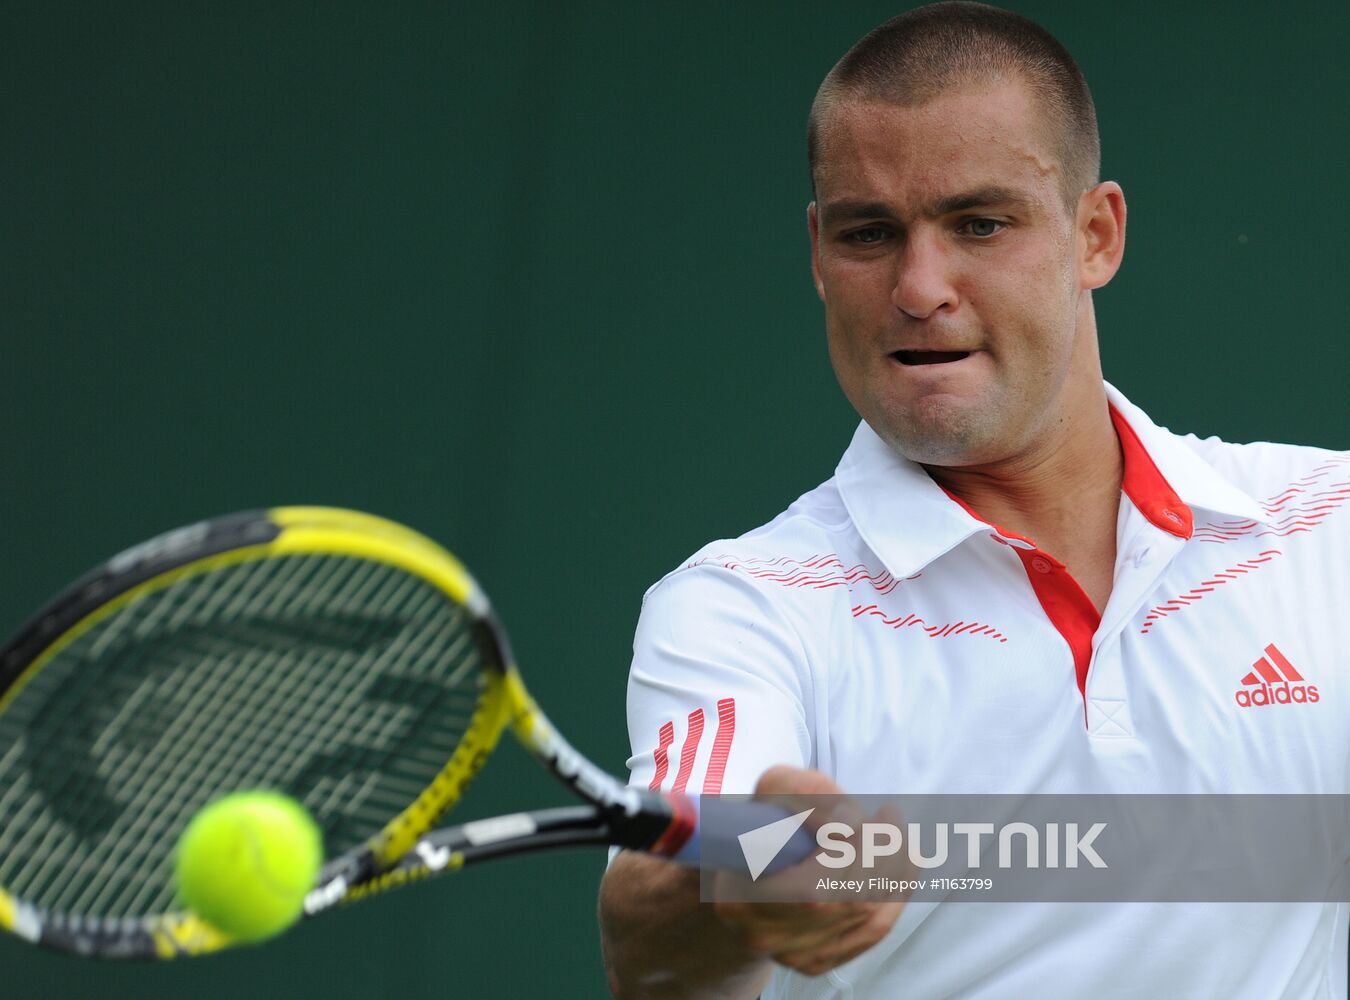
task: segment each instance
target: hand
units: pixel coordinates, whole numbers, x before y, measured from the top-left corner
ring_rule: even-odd
[[[742,933],[747,948],[789,968],[813,977],[854,959],[885,937],[900,915],[904,902],[720,902],[714,903],[714,911],[721,920]],[[758,799],[781,795],[841,795],[842,791],[830,778],[820,772],[781,766],[768,769],[755,786]],[[813,815],[807,824],[813,830],[841,813],[857,814],[857,808],[848,800],[842,800],[832,816]],[[795,872],[808,870],[802,865],[772,877],[776,880],[790,880]],[[811,866],[809,876],[813,883],[819,872]],[[719,874],[719,880],[738,876]]]

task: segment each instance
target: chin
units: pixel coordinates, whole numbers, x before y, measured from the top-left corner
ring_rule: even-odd
[[[933,406],[900,415],[886,417],[882,426],[872,422],[873,429],[906,459],[920,464],[953,467],[976,465],[998,460],[1002,456],[1000,426],[986,414],[951,406]]]

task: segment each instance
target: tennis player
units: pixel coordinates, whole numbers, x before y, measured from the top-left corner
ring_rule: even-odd
[[[1092,97],[1072,57],[1046,31],[1020,16],[977,3],[939,3],[903,14],[866,35],[826,76],[810,112],[812,262],[833,368],[862,421],[834,476],[749,535],[710,544],[646,594],[628,688],[633,783],[687,792],[1200,793],[1347,792],[1347,616],[1338,605],[1348,579],[1350,456],[1309,448],[1182,437],[1158,426],[1102,378],[1092,294],[1115,276],[1125,250],[1126,204],[1120,184],[1099,179],[1099,141]],[[901,905],[897,903],[700,904],[697,874],[622,852],[602,882],[600,916],[610,985],[617,997],[1064,998],[1345,998],[1348,907],[1337,903]]]

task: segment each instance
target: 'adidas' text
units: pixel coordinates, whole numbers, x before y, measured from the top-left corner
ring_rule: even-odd
[[[1319,701],[1319,694],[1316,685],[1291,685],[1286,683],[1276,687],[1266,684],[1249,689],[1240,689],[1236,692],[1235,697],[1238,705],[1244,708],[1265,706],[1275,704],[1314,703]]]

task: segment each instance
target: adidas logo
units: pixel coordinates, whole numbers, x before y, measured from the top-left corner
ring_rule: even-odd
[[[1316,685],[1302,683],[1304,678],[1275,645],[1271,644],[1264,649],[1265,655],[1252,664],[1256,668],[1240,681],[1243,686],[1234,694],[1238,705],[1243,708],[1282,704],[1316,703],[1321,699]]]

